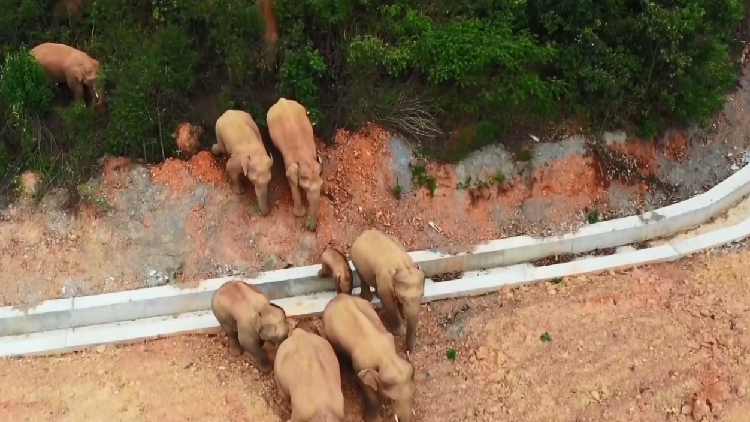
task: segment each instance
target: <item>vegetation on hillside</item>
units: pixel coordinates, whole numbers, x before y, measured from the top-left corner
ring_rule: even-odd
[[[319,136],[330,142],[337,127],[355,128],[369,120],[424,143],[439,143],[458,124],[474,124],[479,143],[502,141],[502,132],[518,119],[553,119],[569,113],[613,125],[633,121],[649,134],[665,123],[702,122],[722,104],[724,91],[734,83],[736,69],[730,56],[736,51],[744,12],[741,0],[279,0],[274,3],[280,38],[271,51],[264,41],[264,21],[256,3],[243,0],[0,0],[0,122],[0,186],[6,186],[21,169],[40,170],[50,181],[78,183],[104,154],[129,155],[153,162],[175,154],[171,133],[178,122],[189,121],[210,126],[225,108],[244,108],[263,126],[267,108],[280,96],[293,98],[307,106]],[[42,42],[59,42],[77,47],[103,63],[101,81],[107,88],[108,113],[99,116],[90,108],[66,104],[64,89],[46,87],[43,74],[27,51]],[[81,3],[81,14],[69,20],[61,11],[66,3]]]

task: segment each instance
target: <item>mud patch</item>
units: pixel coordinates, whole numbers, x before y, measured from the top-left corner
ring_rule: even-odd
[[[594,251],[576,254],[563,254],[546,257],[531,262],[532,265],[536,267],[540,267],[571,262],[579,258],[595,256],[608,256],[616,253],[616,248],[595,249]]]
[[[436,282],[440,282],[459,279],[463,276],[463,272],[457,272],[450,272],[433,275],[434,276],[429,277],[432,281]]]

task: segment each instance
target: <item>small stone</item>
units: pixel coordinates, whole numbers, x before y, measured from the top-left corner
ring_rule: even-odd
[[[96,350],[97,353],[104,353],[106,350],[107,345],[101,345],[97,346],[95,350]]]
[[[477,350],[476,355],[479,360],[483,360],[487,358],[488,354],[488,349],[484,346],[482,346]]]
[[[702,418],[710,413],[710,409],[705,399],[701,397],[697,397],[694,402],[692,409],[692,417],[695,422],[699,422]]]
[[[692,411],[692,406],[686,404],[682,406],[681,410],[681,414],[684,415],[690,415]]]
[[[598,391],[594,390],[595,391],[591,391],[590,393],[592,397],[593,398],[597,401],[600,401],[600,393]]]
[[[737,171],[741,168],[736,164],[732,164],[730,168],[731,171]]]

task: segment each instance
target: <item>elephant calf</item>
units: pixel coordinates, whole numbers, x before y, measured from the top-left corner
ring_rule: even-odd
[[[343,293],[351,295],[353,286],[353,273],[346,258],[343,253],[332,247],[326,248],[321,257],[322,269],[317,273],[321,277],[333,276],[334,281],[337,293]]]
[[[100,62],[89,56],[84,52],[64,44],[54,43],[44,43],[32,48],[31,53],[44,69],[49,80],[55,83],[66,83],[73,93],[75,102],[85,103],[85,87],[89,88],[90,93],[94,100],[95,106],[102,106],[104,102],[104,95],[103,88],[97,84],[98,75],[100,68]]]
[[[323,328],[325,336],[338,353],[351,359],[354,371],[358,376],[358,382],[365,396],[365,422],[380,422],[379,410],[381,406],[381,395],[392,399],[392,407],[397,421],[410,422],[413,414],[413,402],[416,385],[414,379],[414,369],[411,363],[397,354],[393,335],[388,332],[370,303],[356,296],[339,294],[328,303],[323,312]]]
[[[274,364],[275,379],[281,396],[285,400],[291,399],[292,409],[290,422],[339,422],[344,420],[344,399],[341,387],[341,379],[339,362],[332,347],[328,341],[316,334],[313,329],[301,322],[285,342],[279,347]]]
[[[295,101],[282,98],[269,109],[267,116],[267,124],[272,141],[282,154],[287,176],[290,186],[294,205],[293,212],[296,217],[304,217],[305,209],[302,203],[300,188],[305,190],[310,207],[307,226],[311,231],[316,229],[322,182],[321,174],[322,166],[317,155],[312,125],[303,106]]]
[[[383,306],[384,323],[392,333],[399,335],[404,333],[401,317],[406,318],[406,352],[413,352],[416,345],[416,332],[422,298],[424,294],[425,274],[413,261],[401,243],[394,237],[378,230],[370,229],[361,233],[351,246],[350,257],[359,275],[361,283],[361,297],[370,302],[373,296],[370,286],[374,289]]]
[[[226,154],[230,156],[225,167],[232,182],[234,193],[239,194],[245,193],[240,179],[243,174],[253,183],[258,201],[260,214],[265,215],[269,213],[267,193],[268,189],[268,184],[271,178],[271,168],[273,164],[273,157],[266,152],[259,129],[249,113],[239,110],[228,110],[217,119],[215,128],[217,143],[212,146],[211,150],[216,155]]]
[[[214,315],[228,336],[230,353],[237,356],[243,353],[243,349],[248,350],[257,362],[261,371],[268,374],[272,369],[268,356],[263,348],[264,341],[273,341],[278,348],[288,336],[288,329],[285,312],[282,308],[272,303],[255,287],[240,281],[228,281],[218,289],[212,297],[211,308]]]

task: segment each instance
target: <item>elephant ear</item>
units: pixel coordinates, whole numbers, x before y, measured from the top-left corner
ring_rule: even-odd
[[[292,184],[297,185],[298,185],[299,181],[298,175],[299,167],[297,163],[293,163],[287,168],[286,173],[287,178],[289,179]]]
[[[393,276],[393,283],[394,291],[398,297],[404,300],[420,297],[423,295],[424,287],[424,272],[416,268],[411,267],[398,270]]]
[[[373,369],[364,369],[358,373],[359,378],[361,379],[364,384],[371,388],[375,391],[379,391],[379,374]]]
[[[240,160],[241,166],[243,170],[243,174],[247,177],[252,180],[250,176],[251,176],[251,173],[252,169],[250,157],[247,155],[243,155]]]
[[[258,319],[257,326],[258,331],[260,339],[269,339],[274,338],[276,333],[276,329],[275,324],[271,321],[269,317],[269,313],[265,312],[261,312]]]
[[[76,79],[80,82],[83,82],[84,80],[84,76],[83,69],[79,66],[72,69],[72,73]]]

